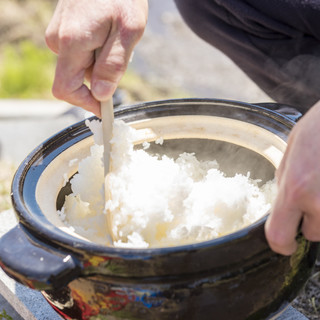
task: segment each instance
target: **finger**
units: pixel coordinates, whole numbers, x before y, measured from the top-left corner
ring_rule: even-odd
[[[59,44],[58,29],[61,23],[60,22],[60,13],[62,5],[63,4],[59,1],[53,15],[51,20],[45,32],[45,40],[47,45],[54,53],[58,54],[59,50]]]
[[[107,100],[111,97],[115,90],[126,69],[130,59],[134,45],[136,42],[135,38],[132,38],[132,41],[125,41],[118,32],[112,32],[107,41],[101,50],[93,68],[91,86],[93,96],[99,101],[103,101]]]
[[[55,77],[52,89],[53,95],[57,98],[68,102],[73,105],[81,107],[99,116],[100,116],[100,105],[92,95],[88,87],[84,83],[86,70],[90,65],[93,59],[80,52],[77,56],[78,59],[74,59],[71,51],[67,54],[61,53],[58,57]]]
[[[105,46],[102,48],[93,68],[91,85],[92,93],[97,100],[102,101],[108,100],[114,92],[120,80],[126,69],[127,64],[126,57],[126,48],[123,47],[117,36],[114,36],[109,38]]]
[[[298,227],[300,223],[302,217],[302,213],[299,208],[294,206],[291,202],[287,202],[283,193],[280,189],[274,205],[274,207],[265,225],[265,232],[267,240],[272,250],[278,253],[285,255],[290,255],[294,253],[297,248],[297,244],[295,238],[297,234]],[[291,206],[287,206],[287,203],[291,203]]]

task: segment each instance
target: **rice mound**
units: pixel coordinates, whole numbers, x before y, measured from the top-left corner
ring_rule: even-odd
[[[104,185],[102,131],[100,120],[86,121],[93,133],[95,144],[90,148],[91,155],[79,162],[78,173],[70,180],[73,193],[67,196],[63,208],[58,213],[61,218],[73,231],[91,241],[104,245],[110,245],[110,237],[107,233],[106,215],[112,214],[112,230],[119,240],[112,244],[117,247],[139,248],[175,246],[209,240],[235,231],[255,222],[269,211],[277,190],[274,180],[269,181],[261,187],[257,186],[259,181],[251,179],[249,173],[245,176],[237,173],[234,177],[227,177],[220,171],[217,161],[199,161],[194,153],[182,153],[177,159],[146,153],[150,143],[144,142],[143,149],[135,150],[133,142],[138,138],[138,131],[118,119],[114,123],[114,137],[111,141],[112,145],[111,159],[112,169],[108,176],[108,187],[111,199],[104,203]],[[156,143],[163,144],[161,137]]]

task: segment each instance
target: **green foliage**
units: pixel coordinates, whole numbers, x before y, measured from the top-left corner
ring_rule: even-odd
[[[13,318],[7,314],[7,312],[3,309],[1,313],[0,314],[0,320],[13,320]]]
[[[51,90],[52,82],[54,77],[55,59],[54,55],[47,49],[37,47],[30,41],[25,41],[15,46],[9,44],[3,47],[2,51],[0,67],[0,98],[47,98],[51,96]]]

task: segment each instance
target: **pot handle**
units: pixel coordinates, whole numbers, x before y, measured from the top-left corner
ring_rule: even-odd
[[[288,118],[293,121],[296,122],[304,115],[294,107],[285,104],[275,103],[255,103],[255,105],[266,108],[273,111],[280,113]]]
[[[40,247],[38,240],[33,236],[22,226],[19,224],[0,238],[0,266],[9,276],[21,283],[34,289],[43,290],[60,288],[66,285],[71,281],[80,276],[81,272],[81,265],[78,259],[63,251],[48,245],[42,242]]]

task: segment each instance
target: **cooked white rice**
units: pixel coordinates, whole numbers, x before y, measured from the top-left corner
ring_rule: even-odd
[[[173,246],[203,241],[218,237],[230,233],[254,222],[267,213],[275,196],[276,188],[274,181],[270,181],[260,188],[257,181],[250,179],[249,174],[246,176],[238,174],[233,177],[226,177],[216,161],[199,161],[195,154],[183,153],[175,160],[166,156],[149,155],[146,151],[150,144],[145,142],[142,149],[136,151],[133,144],[138,132],[121,121],[115,121],[111,155],[112,169],[108,177],[108,188],[111,198],[106,204],[103,200],[104,188],[102,132],[100,122],[96,120],[87,123],[94,134],[95,145],[91,146],[91,155],[79,163],[78,173],[71,180],[73,193],[67,196],[62,210],[58,212],[62,220],[77,233],[91,241],[105,245],[109,244],[109,235],[107,234],[106,215],[112,214],[112,229],[118,240],[113,245],[117,247],[140,248]],[[155,142],[162,144],[163,140],[159,139]]]

